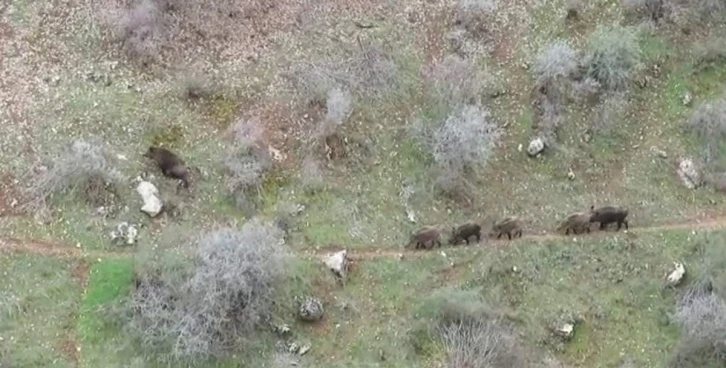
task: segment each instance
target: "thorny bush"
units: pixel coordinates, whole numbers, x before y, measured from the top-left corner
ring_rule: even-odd
[[[223,355],[233,348],[238,348],[254,338],[256,329],[269,318],[278,283],[285,276],[287,254],[282,246],[282,233],[277,227],[255,220],[243,224],[241,228],[222,228],[210,231],[200,236],[195,242],[196,252],[191,263],[184,262],[178,258],[157,263],[137,271],[136,287],[125,305],[125,327],[136,339],[149,356],[165,362],[190,362]]]

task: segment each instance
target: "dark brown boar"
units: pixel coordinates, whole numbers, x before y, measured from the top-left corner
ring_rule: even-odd
[[[464,240],[468,246],[469,240],[472,236],[476,236],[476,241],[479,242],[481,238],[481,225],[471,222],[469,222],[458,227],[452,227],[452,232],[451,237],[448,244],[455,245]]]
[[[161,170],[163,174],[168,177],[181,180],[181,186],[186,189],[189,187],[189,171],[183,161],[174,153],[164,148],[151,146],[143,156],[152,159]]]
[[[435,244],[441,246],[440,236],[440,232],[435,227],[431,226],[424,226],[415,232],[411,235],[410,240],[406,247],[410,247],[414,243],[414,249],[422,249],[420,248],[432,249]]]
[[[590,212],[576,212],[569,215],[560,225],[557,230],[560,231],[565,230],[565,235],[569,235],[571,230],[574,234],[579,234],[585,231],[590,234]]]
[[[629,213],[627,208],[620,206],[604,206],[596,209],[593,204],[590,210],[591,215],[589,222],[596,222],[600,223],[599,229],[603,230],[611,223],[617,223],[617,230],[620,230],[622,225],[625,225],[625,229],[629,229],[629,225],[627,219],[626,219]]]
[[[490,233],[490,237],[495,235],[498,240],[502,235],[506,234],[509,240],[516,236],[522,237],[522,233],[521,222],[517,217],[508,217],[499,222],[493,224],[492,230]]]

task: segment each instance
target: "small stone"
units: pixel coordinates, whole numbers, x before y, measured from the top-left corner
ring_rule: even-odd
[[[693,99],[693,98],[690,92],[685,92],[683,98],[682,97],[682,102],[684,106],[691,106]]]
[[[150,217],[154,217],[158,215],[161,211],[163,206],[162,202],[158,195],[159,195],[158,189],[152,183],[142,180],[138,185],[136,189],[137,193],[142,197],[143,202],[143,206],[141,207],[141,211],[148,214]]]
[[[310,351],[311,347],[311,345],[310,344],[306,344],[299,348],[298,352],[297,353],[302,356],[303,355]]]
[[[301,320],[308,322],[314,322],[318,321],[323,318],[324,312],[322,302],[317,298],[308,296],[300,303],[298,311],[298,315]]]
[[[683,264],[679,262],[674,262],[674,270],[668,275],[666,279],[669,286],[677,286],[683,279],[685,275],[685,268]]]
[[[349,266],[349,260],[347,256],[347,251],[345,249],[336,253],[328,255],[324,262],[327,267],[331,270],[335,276],[341,279],[346,279]]]
[[[567,176],[569,180],[573,180],[575,179],[575,175],[571,168],[568,171],[568,172]]]
[[[543,139],[541,137],[537,137],[530,142],[527,149],[527,154],[532,157],[536,156],[542,152],[543,152],[545,148],[545,144]]]

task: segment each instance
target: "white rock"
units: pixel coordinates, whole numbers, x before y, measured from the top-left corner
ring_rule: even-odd
[[[667,277],[667,281],[669,285],[674,286],[678,285],[683,279],[685,275],[685,268],[683,264],[679,262],[674,262],[674,266],[675,268]]]
[[[415,213],[412,211],[414,210],[407,209],[406,212],[407,217],[409,221],[410,222],[415,224],[417,222],[416,220]]]
[[[149,216],[154,217],[158,215],[161,212],[163,205],[158,195],[159,194],[158,190],[152,183],[142,180],[138,185],[136,189],[137,193],[141,196],[144,204],[141,208],[141,211],[147,213]]]
[[[570,323],[565,323],[556,330],[557,333],[563,337],[567,338],[571,338],[574,330],[574,325]]]
[[[281,151],[271,146],[268,146],[268,151],[271,156],[274,160],[279,162],[284,160],[287,157]]]
[[[326,265],[337,277],[342,278],[346,278],[349,265],[349,260],[347,257],[347,250],[343,250],[336,253],[329,255],[324,261]]]
[[[568,170],[567,176],[569,180],[573,180],[575,179],[575,175],[572,169],[571,168],[569,169]]]
[[[542,152],[545,148],[545,144],[543,139],[541,137],[537,137],[530,142],[527,149],[527,154],[530,156],[535,156]]]
[[[698,187],[702,183],[702,179],[700,174],[695,163],[690,159],[684,159],[680,161],[677,173],[680,178],[686,187],[690,189],[694,189]]]
[[[138,230],[136,226],[126,222],[122,222],[117,225],[115,230],[111,232],[111,240],[114,241],[119,240],[123,241],[126,245],[132,245],[137,242]]]
[[[308,296],[303,299],[299,306],[298,311],[298,316],[301,320],[309,322],[313,322],[318,321],[322,318],[324,314],[324,310],[322,302],[317,298]]]

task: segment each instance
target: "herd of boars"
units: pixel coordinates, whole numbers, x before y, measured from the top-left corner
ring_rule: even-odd
[[[593,204],[589,211],[577,212],[571,214],[557,227],[557,231],[564,231],[566,236],[570,233],[579,234],[585,232],[589,233],[591,224],[596,222],[600,224],[600,230],[604,230],[606,226],[612,223],[617,223],[617,230],[620,230],[623,224],[628,230],[628,209],[621,206],[604,206],[596,209]],[[190,173],[184,162],[174,153],[164,148],[151,146],[143,156],[152,160],[159,168],[164,176],[180,180],[180,187],[187,189],[189,185]],[[412,233],[407,247],[413,246],[417,249],[431,249],[436,245],[441,247],[441,230],[436,226],[425,226]],[[482,225],[473,222],[469,222],[457,227],[452,227],[448,244],[455,245],[464,242],[468,245],[473,236],[478,243],[482,237]],[[522,225],[519,217],[509,217],[493,224],[488,236],[499,239],[505,234],[510,241],[513,237],[522,237]]]
[[[557,227],[558,232],[564,231],[565,235],[573,234],[590,233],[590,227],[592,223],[599,223],[599,229],[604,230],[609,224],[616,223],[618,231],[624,225],[627,230],[629,226],[627,219],[628,209],[621,206],[605,206],[597,208],[593,205],[588,211],[576,212],[569,215]],[[425,226],[412,233],[406,248],[413,246],[417,249],[431,249],[436,245],[440,247],[442,234],[438,226]],[[474,237],[478,243],[482,236],[482,226],[474,222],[469,222],[457,227],[452,227],[448,243],[453,246],[464,242],[468,245]],[[510,241],[513,237],[522,237],[522,223],[518,217],[508,217],[500,221],[494,223],[488,236],[499,239],[505,234]]]

